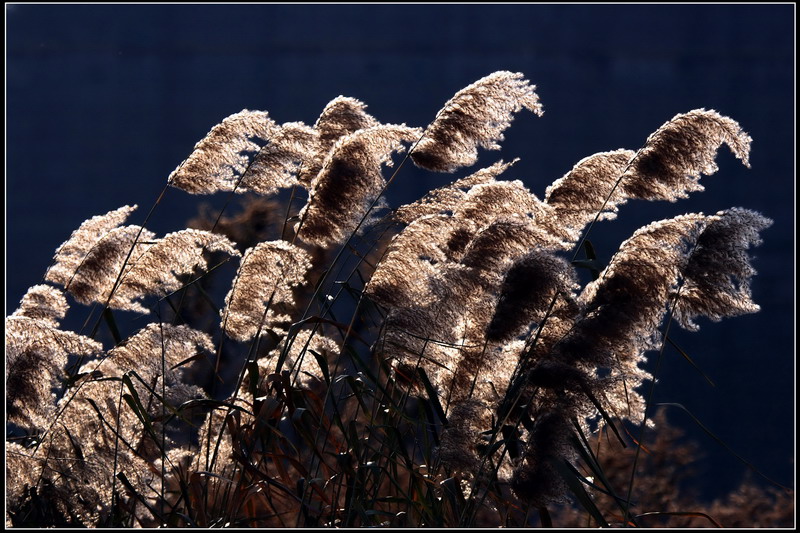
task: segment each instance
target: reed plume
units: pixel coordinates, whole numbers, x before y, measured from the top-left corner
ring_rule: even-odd
[[[659,328],[666,314],[671,295],[677,287],[693,246],[706,224],[706,218],[700,214],[679,216],[672,219],[656,222],[638,230],[623,243],[612,261],[595,281],[589,282],[578,298],[584,308],[568,333],[553,346],[551,358],[570,368],[580,368],[608,401],[607,408],[620,417],[639,421],[642,417],[644,403],[635,390],[650,375],[641,369],[647,351],[658,349],[662,340]],[[605,378],[594,378],[596,371],[598,376],[606,374]],[[583,412],[583,418],[592,415]]]
[[[622,186],[628,196],[641,199],[674,201],[687,197],[688,193],[705,190],[699,181],[702,174],[710,175],[719,170],[714,157],[723,143],[728,145],[732,153],[749,168],[749,151],[752,140],[737,122],[712,110],[696,109],[689,112],[677,115],[663,125],[648,137],[644,147],[640,150],[623,176]]]
[[[18,308],[12,313],[11,317],[25,317],[39,320],[53,327],[57,327],[62,319],[64,318],[69,307],[64,293],[60,290],[54,287],[47,285],[41,284],[30,287],[21,300]]]
[[[772,225],[772,221],[757,212],[741,208],[732,208],[708,217],[709,222],[700,236],[683,272],[684,283],[680,291],[674,313],[676,321],[685,328],[694,331],[700,329],[693,319],[701,315],[715,321],[725,318],[759,311],[760,307],[751,300],[750,280],[756,273],[746,250],[761,243],[759,232]]]
[[[626,360],[635,359],[644,351],[659,346],[658,326],[662,321],[670,295],[677,287],[680,275],[688,259],[691,248],[707,223],[703,214],[690,214],[656,222],[638,230],[623,243],[612,261],[601,273],[599,279],[589,283],[579,297],[586,307],[582,319],[562,342],[559,350],[573,357],[590,353],[598,364],[612,364],[615,358]]]
[[[223,320],[222,326],[227,335],[241,341],[250,340],[265,328],[281,330],[287,326],[290,319],[289,312],[294,304],[293,288],[305,283],[305,276],[311,265],[310,258],[307,252],[300,248],[284,241],[262,242],[246,251],[231,289],[225,299],[225,307],[222,313]]]
[[[216,126],[200,141],[196,144],[191,155],[178,166],[168,177],[168,184],[192,194],[210,194],[220,191],[232,191],[245,173],[254,154],[258,153],[261,146],[280,131],[280,127],[265,112],[245,110],[229,116]]]
[[[616,185],[636,154],[633,150],[620,149],[614,151],[598,153],[581,160],[566,174],[546,188],[544,202],[553,208],[555,214],[562,226],[570,230],[571,241],[576,241],[581,231],[595,216],[599,215],[599,220],[607,220],[615,218],[619,206],[627,201],[625,190]]]
[[[367,105],[354,98],[339,96],[327,104],[314,125],[319,140],[316,151],[305,163],[298,178],[299,183],[306,188],[310,188],[311,182],[321,171],[326,157],[339,139],[360,130],[380,125],[378,121],[365,111]]]
[[[166,295],[181,288],[184,284],[183,277],[190,275],[199,275],[207,270],[208,266],[204,253],[219,252],[232,256],[240,255],[231,242],[221,235],[199,230],[185,229],[148,242],[141,253],[127,267],[109,304],[113,308],[134,310],[146,313],[147,309],[135,301],[151,294]]]
[[[500,149],[499,141],[504,140],[503,133],[510,125],[512,115],[525,108],[540,116],[544,113],[534,87],[519,73],[498,70],[457,92],[438,113],[436,118],[426,129],[425,136],[411,152],[411,158],[417,166],[437,172],[452,172],[461,167],[473,165],[477,160],[477,147],[496,150]]]
[[[45,274],[45,279],[63,286],[80,302],[86,304],[107,299],[126,258],[138,236],[144,241],[154,238],[154,234],[137,226],[120,226],[137,206],[124,206],[103,215],[98,215],[86,221],[56,250],[53,263]]]
[[[577,282],[565,261],[559,257],[536,250],[516,261],[505,275],[493,316],[486,330],[486,337],[490,342],[508,341],[522,333],[528,325],[541,322],[547,312],[549,303],[555,295],[568,296],[577,286]]]
[[[421,134],[421,130],[403,125],[380,125],[356,131],[338,140],[328,155],[319,174],[312,180],[307,204],[299,214],[300,220],[297,229],[300,238],[311,244],[325,245],[340,242],[356,229],[371,206],[383,192],[386,183],[381,170],[382,165],[392,166],[391,154],[403,150],[402,142],[414,142]]]
[[[267,144],[260,148],[244,172],[235,192],[241,193],[249,191],[266,196],[272,195],[282,188],[287,188],[298,183],[297,176],[303,163],[318,151],[319,140],[317,131],[301,122],[283,123],[278,130],[267,139]]]
[[[63,393],[63,381],[66,375],[64,370],[71,356],[91,356],[103,350],[100,343],[76,333],[59,329],[60,322],[66,314],[68,307],[64,294],[56,288],[45,285],[37,285],[30,288],[22,300],[18,309],[5,320],[6,356],[5,384],[7,421],[34,433],[44,430],[49,424],[56,411],[57,398]]]
[[[133,210],[127,206],[86,222],[56,252],[54,263],[46,275],[47,280],[61,284],[81,303],[107,303],[110,308],[146,313],[150,312],[140,301],[147,296],[155,294],[165,296],[183,286],[182,276],[203,272],[208,268],[203,252],[221,252],[235,256],[240,255],[225,237],[200,230],[188,229],[172,233],[159,240],[153,233],[139,226],[110,227],[113,222],[125,220],[120,216]]]

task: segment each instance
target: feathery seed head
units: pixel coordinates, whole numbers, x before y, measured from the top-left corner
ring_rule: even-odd
[[[437,172],[452,172],[458,168],[474,164],[477,160],[477,148],[500,149],[498,142],[504,140],[503,131],[510,126],[513,114],[525,108],[540,116],[543,112],[534,86],[524,79],[522,74],[499,70],[479,80],[457,92],[445,105],[425,131],[425,135],[409,154],[417,166]]]
[[[245,110],[225,118],[220,124],[213,127],[207,135],[195,145],[193,153],[173,171],[168,178],[168,184],[191,194],[211,194],[221,191],[232,191],[248,167],[251,155],[259,151],[261,143],[266,142],[280,131],[280,127],[265,112]]]

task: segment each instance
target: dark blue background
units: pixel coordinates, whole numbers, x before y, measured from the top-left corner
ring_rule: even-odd
[[[339,94],[360,98],[378,120],[424,127],[454,92],[496,70],[522,71],[537,87],[546,115],[519,115],[512,125],[501,153],[483,152],[484,167],[499,158],[523,158],[505,177],[522,180],[541,198],[545,187],[587,154],[618,148],[638,149],[651,132],[676,114],[705,106],[737,120],[754,139],[749,171],[723,148],[718,159],[721,171],[702,180],[707,190],[677,204],[630,203],[622,208],[620,220],[598,226],[591,236],[604,259],[636,228],[650,221],[692,211],[712,212],[734,206],[756,209],[775,220],[757,254],[754,299],[763,306],[760,313],[715,324],[703,321],[700,334],[675,334],[680,344],[718,384],[712,389],[679,355],[667,354],[658,390],[659,401],[681,402],[732,448],[780,483],[793,484],[794,424],[794,5],[453,5],[7,5],[7,179],[7,314],[13,310],[28,287],[40,281],[57,246],[85,219],[133,202],[141,206],[129,222],[140,224],[170,174],[215,123],[244,108],[267,110],[277,122],[301,120],[312,124],[326,103]],[[743,476],[744,466],[709,438],[695,431],[705,451],[701,485],[712,492],[731,489]],[[181,229],[204,199],[171,189],[148,226],[159,234]],[[391,192],[393,205],[413,199],[454,177],[405,169]],[[688,428],[693,424],[677,410],[669,418]]]

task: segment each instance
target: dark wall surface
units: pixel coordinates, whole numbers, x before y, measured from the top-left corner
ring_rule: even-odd
[[[484,167],[500,158],[522,160],[503,177],[522,180],[537,196],[581,158],[599,151],[640,147],[650,133],[676,114],[703,107],[734,118],[753,138],[750,169],[745,168],[723,147],[718,158],[720,172],[703,180],[706,190],[676,204],[632,202],[622,208],[617,221],[600,224],[592,235],[601,258],[608,259],[621,241],[642,224],[688,212],[715,212],[735,205],[758,210],[775,221],[755,254],[754,300],[763,307],[760,313],[716,323],[702,322],[700,333],[675,335],[679,343],[717,384],[714,389],[677,354],[667,354],[657,389],[658,401],[681,402],[734,450],[777,482],[792,485],[794,468],[794,150],[794,5],[468,5],[6,5],[6,82],[6,313],[12,312],[29,286],[40,282],[55,249],[86,219],[130,203],[140,207],[128,223],[141,223],[171,173],[215,123],[244,108],[266,110],[278,122],[301,120],[311,125],[327,102],[340,94],[363,100],[378,120],[425,127],[454,92],[496,70],[520,71],[536,85],[545,109],[543,118],[521,113],[507,132],[502,152],[481,152]],[[744,466],[703,432],[693,431],[707,455],[700,467],[700,483],[710,495],[729,490],[743,478]],[[160,234],[181,229],[204,199],[171,188],[148,227]],[[410,170],[394,184],[390,199],[395,207],[455,178]],[[669,419],[690,429],[690,417],[675,409]]]

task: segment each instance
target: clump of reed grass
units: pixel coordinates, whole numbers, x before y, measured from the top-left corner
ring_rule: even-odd
[[[122,225],[136,207],[126,206],[85,221],[55,253],[53,265],[6,320],[7,420],[17,435],[7,443],[7,525],[162,526],[423,526],[526,525],[535,512],[547,523],[551,506],[576,498],[601,526],[607,518],[584,492],[580,465],[606,483],[585,436],[603,429],[617,434],[620,422],[654,425],[642,387],[654,377],[644,368],[649,352],[663,348],[670,322],[695,331],[699,315],[716,319],[758,311],[748,289],[754,271],[748,251],[771,221],[758,213],[737,207],[711,215],[693,213],[655,222],[633,233],[607,265],[577,259],[596,221],[615,217],[630,199],[675,201],[701,189],[700,176],[716,172],[716,153],[723,143],[747,166],[751,139],[734,120],[704,108],[677,115],[657,129],[639,150],[616,149],[586,157],[538,196],[518,180],[500,179],[514,164],[500,161],[434,190],[416,202],[387,211],[384,196],[408,160],[430,171],[452,172],[477,163],[479,149],[497,149],[515,114],[524,110],[543,114],[535,88],[519,73],[500,71],[474,82],[451,98],[426,128],[379,123],[358,99],[339,96],[327,105],[314,125],[273,122],[266,112],[243,110],[217,124],[168,178],[167,185],[191,194],[247,194],[250,200],[241,216],[205,215],[186,228],[159,238],[141,225]],[[102,309],[89,336],[59,329],[70,299]],[[239,262],[223,301],[216,301],[202,286],[225,262]],[[121,310],[156,317],[128,338],[120,336],[116,317]],[[203,332],[183,323],[191,310],[216,314],[215,327]],[[104,322],[112,333],[113,346],[93,339]],[[624,519],[635,522],[636,508],[618,497]],[[575,271],[582,266],[593,271],[593,281],[582,285]],[[603,485],[612,495],[624,487]]]

